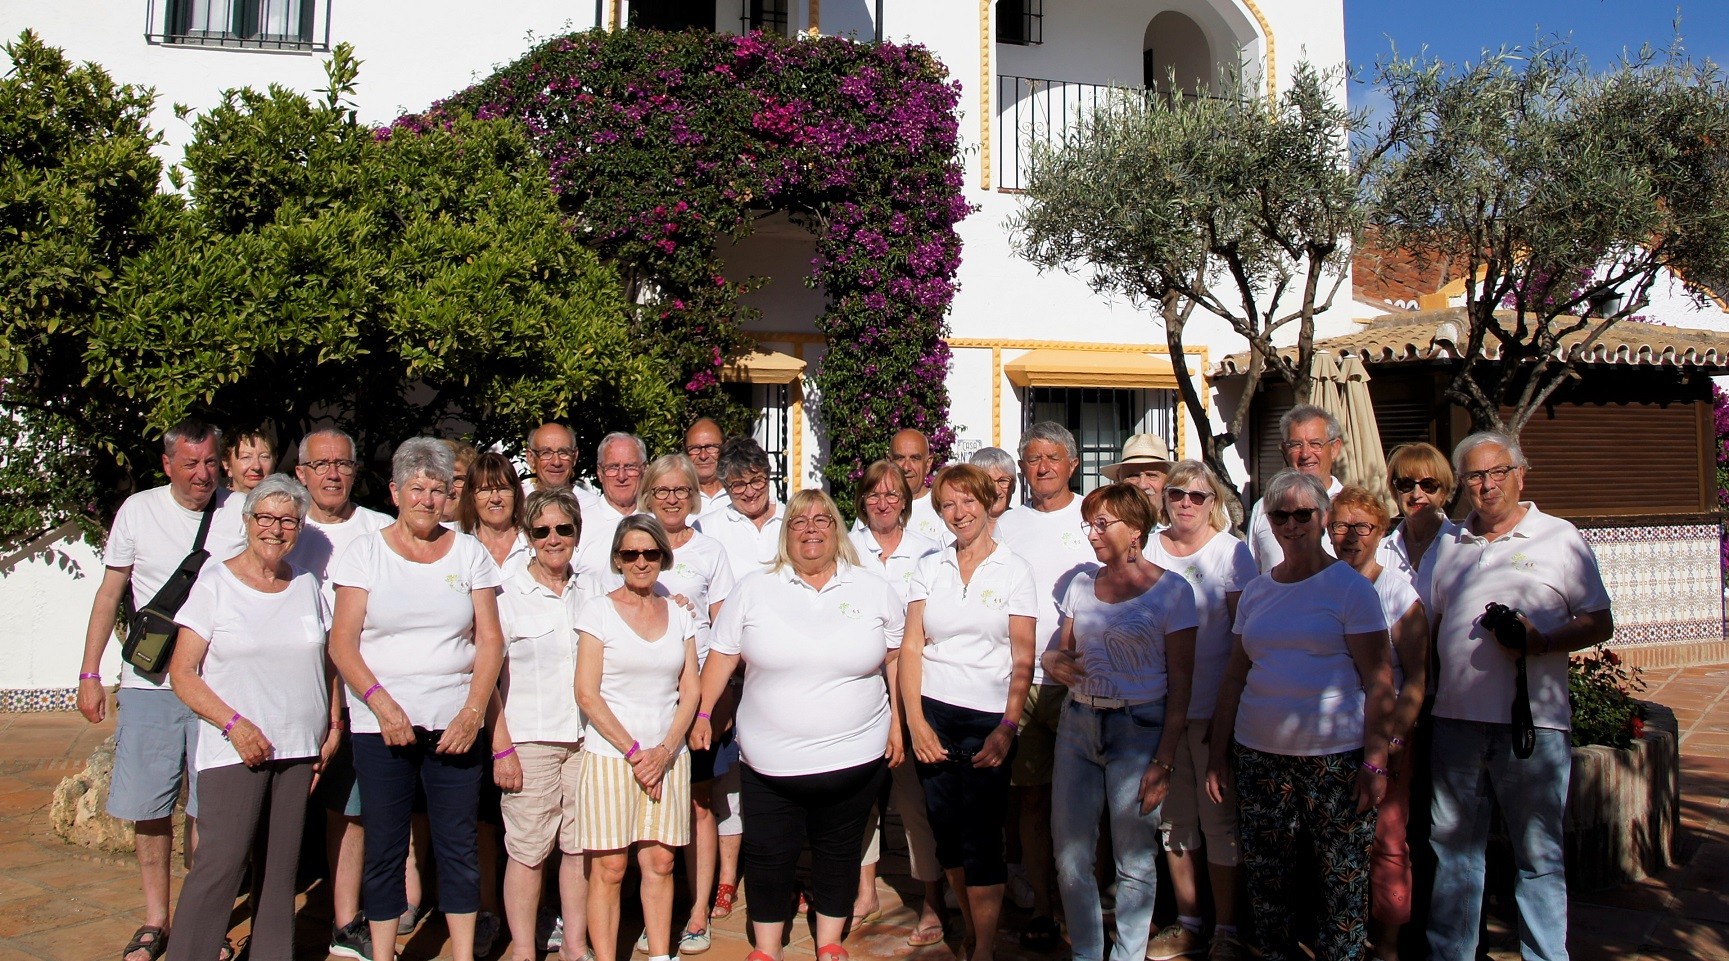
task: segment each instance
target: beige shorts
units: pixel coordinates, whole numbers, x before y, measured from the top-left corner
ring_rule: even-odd
[[[581,775],[582,753],[578,744],[527,742],[515,745],[522,769],[523,783],[520,792],[503,792],[500,804],[505,831],[504,846],[511,859],[529,866],[538,865],[550,854],[555,844],[566,854],[580,854],[577,801]]]
[[[1047,786],[1051,783],[1058,726],[1067,694],[1067,688],[1054,684],[1033,685],[1029,690],[1020,722],[1016,751],[1011,770],[1011,785],[1017,787]]]
[[[1160,830],[1166,850],[1176,852],[1200,851],[1204,837],[1207,862],[1222,866],[1237,866],[1240,861],[1237,818],[1237,798],[1232,784],[1227,780],[1223,803],[1214,803],[1206,792],[1205,778],[1209,757],[1209,746],[1206,741],[1210,720],[1190,719],[1186,728],[1184,742],[1178,749],[1168,792],[1161,808]]]
[[[638,842],[651,841],[674,847],[691,843],[690,754],[682,749],[663,777],[660,800],[653,800],[635,779],[630,762],[620,757],[585,752],[578,796],[579,841],[583,850],[594,852],[620,850]]]

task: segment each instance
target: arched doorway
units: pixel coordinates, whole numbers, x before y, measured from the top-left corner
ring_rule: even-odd
[[[1146,28],[1142,47],[1143,84],[1146,88],[1168,95],[1175,93],[1204,96],[1214,91],[1217,78],[1217,70],[1207,36],[1199,24],[1186,15],[1175,11],[1165,11],[1155,15]]]

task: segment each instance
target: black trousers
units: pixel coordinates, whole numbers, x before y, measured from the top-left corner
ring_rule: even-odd
[[[886,760],[879,758],[863,765],[829,772],[783,777],[760,774],[747,765],[741,767],[741,806],[743,814],[741,864],[751,889],[747,904],[749,920],[754,923],[784,923],[793,917],[797,862],[807,839],[811,850],[811,905],[816,912],[831,917],[849,917],[857,894],[861,845],[870,811],[882,789],[887,773]]]
[[[1003,719],[1002,712],[982,712],[924,697],[920,700],[927,722],[954,759],[931,765],[918,762],[916,770],[923,788],[938,860],[944,870],[964,869],[966,886],[989,886],[1006,883],[1003,826],[1006,814],[1014,750],[1013,743],[1003,763],[991,768],[974,768],[972,758]]]

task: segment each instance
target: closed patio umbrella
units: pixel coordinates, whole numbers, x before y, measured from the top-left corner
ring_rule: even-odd
[[[1345,468],[1341,478],[1345,483],[1363,486],[1383,499],[1389,497],[1385,487],[1386,464],[1373,405],[1368,386],[1369,374],[1361,359],[1353,354],[1347,354],[1339,366],[1339,384],[1342,396]]]

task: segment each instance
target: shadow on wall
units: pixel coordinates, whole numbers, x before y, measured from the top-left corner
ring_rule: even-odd
[[[22,545],[0,547],[0,579],[10,575],[20,564],[38,560],[56,570],[69,574],[75,579],[86,577],[90,573],[67,548],[81,540],[81,532],[75,524],[66,523]]]

